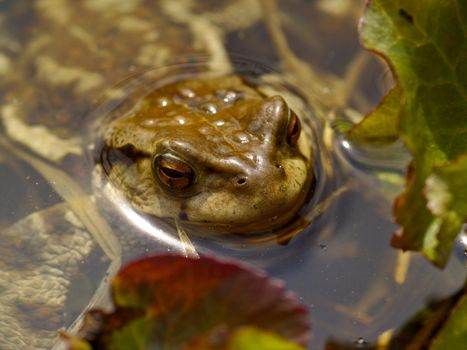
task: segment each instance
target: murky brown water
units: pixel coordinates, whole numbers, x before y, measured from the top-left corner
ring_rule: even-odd
[[[119,202],[114,207],[98,208],[90,195],[101,193],[90,180],[95,160],[87,146],[92,139],[90,125],[126,98],[121,92],[133,91],[143,80],[134,80],[154,68],[167,67],[175,56],[180,72],[186,72],[191,63],[208,69],[223,70],[230,56],[234,68],[248,74],[274,73],[279,78],[288,65],[263,19],[260,6],[244,1],[181,1],[178,9],[168,2],[100,0],[79,5],[70,0],[0,1],[0,84],[1,109],[0,136],[0,228],[2,236],[0,242],[0,349],[49,349],[57,330],[69,326],[92,297],[106,270],[118,268],[119,244],[113,245],[116,240],[121,242],[124,260],[157,251],[180,251],[173,227],[141,216]],[[283,280],[310,309],[313,333],[310,349],[323,349],[330,339],[351,343],[361,338],[373,344],[383,332],[397,329],[432,298],[448,296],[462,284],[466,274],[464,254],[453,255],[445,271],[436,270],[417,254],[403,255],[389,247],[389,239],[396,228],[391,219],[391,201],[402,188],[401,182],[408,156],[399,144],[381,151],[357,148],[329,129],[317,126],[319,148],[326,154],[318,157],[318,190],[314,198],[302,211],[303,216],[321,204],[322,211],[301,233],[284,246],[271,242],[252,244],[250,239],[234,237],[192,237],[195,247],[200,251],[238,259],[264,269],[272,276]],[[290,50],[318,74],[315,80],[288,79],[292,85],[278,83],[285,93],[299,93],[320,119],[330,118],[334,110],[330,104],[339,93],[333,83],[352,79],[352,64],[361,70],[349,96],[336,112],[347,118],[370,110],[387,88],[388,72],[377,61],[361,51],[358,43],[357,22],[363,8],[362,1],[342,0],[280,1],[279,18]],[[51,155],[61,146],[48,141],[48,132],[68,141],[82,136],[82,154],[69,153],[57,160]],[[81,73],[90,71],[100,74],[94,87],[86,89],[93,80],[83,81]],[[23,118],[24,124],[12,124],[9,118],[12,109]],[[47,132],[31,131],[27,125],[45,125]],[[63,66],[80,68],[76,73],[63,70]],[[84,47],[69,45],[73,40],[79,40]],[[131,232],[131,238],[123,237],[119,231]],[[78,95],[76,86],[87,91]],[[116,28],[133,28],[120,33]],[[99,244],[99,234],[103,235],[104,244]],[[106,298],[98,298],[98,305]]]

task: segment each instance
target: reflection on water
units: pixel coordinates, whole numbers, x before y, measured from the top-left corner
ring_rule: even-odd
[[[151,2],[139,0],[54,1],[46,0],[26,1],[0,0],[0,195],[5,199],[0,206],[0,306],[0,349],[50,349],[59,328],[70,327],[86,304],[107,305],[107,293],[95,293],[96,288],[107,289],[106,276],[115,272],[124,260],[159,251],[183,252],[175,225],[139,213],[104,191],[95,172],[89,134],[105,112],[122,103],[132,105],[138,102],[138,98],[128,98],[130,91],[149,90],[155,79],[140,79],[157,72],[169,80],[176,67],[199,67],[216,72],[247,71],[257,79],[263,79],[294,101],[324,119],[340,114],[350,117],[366,112],[380,97],[387,75],[384,68],[358,50],[356,22],[362,7],[361,1],[280,1],[280,22],[290,49],[312,68],[299,76],[283,76],[277,72],[298,69],[297,61],[287,59],[270,32],[275,23],[274,14],[263,20],[260,2],[235,0],[197,2],[188,0]],[[356,148],[319,121],[313,127],[318,138],[316,165],[318,178],[316,194],[298,215],[312,220],[302,232],[284,244],[242,236],[189,235],[199,253],[212,253],[248,262],[283,280],[311,310],[313,329],[312,349],[322,349],[328,340],[372,343],[384,332],[396,329],[432,298],[446,296],[456,290],[465,278],[465,245],[459,244],[446,270],[437,271],[418,255],[398,252],[389,247],[389,240],[396,227],[391,220],[391,201],[400,190],[407,156],[399,144],[381,151]],[[341,79],[352,77],[349,66],[365,68],[350,93]],[[263,66],[272,67],[265,78]],[[243,57],[236,63],[228,57]]]

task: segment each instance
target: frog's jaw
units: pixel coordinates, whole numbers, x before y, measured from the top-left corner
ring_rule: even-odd
[[[228,223],[224,222],[202,221],[189,220],[185,221],[182,220],[182,223],[191,229],[190,233],[197,234],[202,236],[208,234],[247,234],[270,233],[282,228],[294,219],[303,205],[303,201],[297,201],[294,206],[285,211],[283,207],[282,209],[276,213],[270,213],[258,218],[253,222],[232,222]]]

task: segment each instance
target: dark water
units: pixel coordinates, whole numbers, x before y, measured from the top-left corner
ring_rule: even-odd
[[[464,248],[458,248],[444,271],[435,269],[417,254],[410,254],[409,261],[389,246],[390,237],[397,228],[391,217],[392,200],[401,190],[404,170],[408,157],[402,146],[396,145],[386,149],[374,150],[356,148],[335,132],[331,140],[322,131],[323,123],[316,126],[317,148],[328,154],[317,157],[318,190],[314,198],[302,211],[303,216],[321,203],[327,203],[322,210],[302,232],[285,245],[268,242],[253,245],[249,238],[227,237],[193,237],[193,243],[199,251],[237,259],[267,271],[272,277],[282,279],[310,310],[312,326],[311,349],[323,349],[330,339],[352,343],[361,339],[369,343],[376,342],[382,333],[398,328],[432,299],[451,295],[463,282],[466,275]],[[358,44],[357,21],[363,8],[362,1],[294,1],[279,1],[284,28],[290,49],[305,62],[318,71],[331,73],[343,79],[349,65],[361,51]],[[5,243],[0,248],[3,253],[15,251],[27,256],[26,248],[34,252],[44,252],[51,241],[63,248],[68,243],[57,238],[48,239],[48,233],[31,224],[28,232],[9,230],[19,220],[39,210],[53,208],[63,202],[52,177],[45,179],[43,173],[23,157],[2,144],[0,156],[0,194],[3,198],[0,209],[0,226]],[[34,333],[36,328],[54,331],[60,327],[70,325],[90,298],[109,265],[109,259],[95,244],[73,262],[64,279],[70,283],[64,288],[66,299],[51,306],[46,317],[35,312],[15,314],[15,298],[2,298],[0,302],[7,315],[18,319],[18,333],[25,332],[36,337],[51,337],[50,333]],[[282,59],[273,43],[263,22],[256,22],[250,26],[228,31],[224,38],[224,44],[230,58],[239,62],[234,66],[249,73],[277,72],[282,69]],[[132,242],[122,241],[125,259],[158,251],[179,251],[172,226],[153,222],[126,207],[122,210],[117,202],[114,216],[107,211],[105,218],[111,217],[110,227],[125,226],[134,233]],[[379,99],[387,88],[387,70],[374,59],[368,58],[347,107],[360,114],[367,112]],[[26,264],[25,277],[43,262],[34,255],[15,261],[14,253],[12,259],[0,258],[2,276],[0,284],[10,294],[29,286],[21,282],[21,270]],[[89,178],[95,159],[91,150],[86,150],[87,158],[66,158],[60,166],[88,193],[100,190],[91,188]],[[0,53],[8,57],[21,57],[21,50],[14,50],[14,43],[21,46],[26,40],[27,32],[8,22],[9,34],[0,36]],[[24,20],[35,18],[33,14],[23,14],[24,9],[0,0],[1,22],[14,13]],[[66,233],[71,224],[59,219],[66,213],[57,208],[48,228],[56,233],[58,227]],[[98,107],[94,104],[84,113],[86,121],[115,107],[113,100]],[[11,102],[10,90],[15,85],[0,85],[2,101]],[[324,111],[307,100],[309,112],[318,114]],[[10,340],[0,348],[16,348],[11,333],[6,332]],[[92,140],[88,126],[83,124],[84,140]],[[18,337],[17,349],[22,347],[28,338],[23,334]],[[130,79],[122,85],[134,91],[135,80]],[[397,266],[406,266],[406,274],[396,273]],[[0,322],[0,327],[7,327],[9,318],[5,316]],[[327,88],[320,80],[309,84]],[[292,86],[284,85],[286,92],[296,92]],[[326,167],[334,169],[332,175],[324,171]],[[32,152],[21,146],[15,146],[21,151]],[[344,188],[333,200],[327,200]],[[89,234],[82,233],[82,237],[90,239]],[[50,318],[52,312],[60,316]],[[222,6],[215,2],[211,7]]]

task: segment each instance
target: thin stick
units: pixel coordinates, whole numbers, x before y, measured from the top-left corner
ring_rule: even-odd
[[[181,226],[178,220],[175,220],[176,227],[179,237],[181,245],[183,249],[184,255],[185,257],[198,258],[199,258],[199,254],[198,254],[196,249],[187,234]]]

